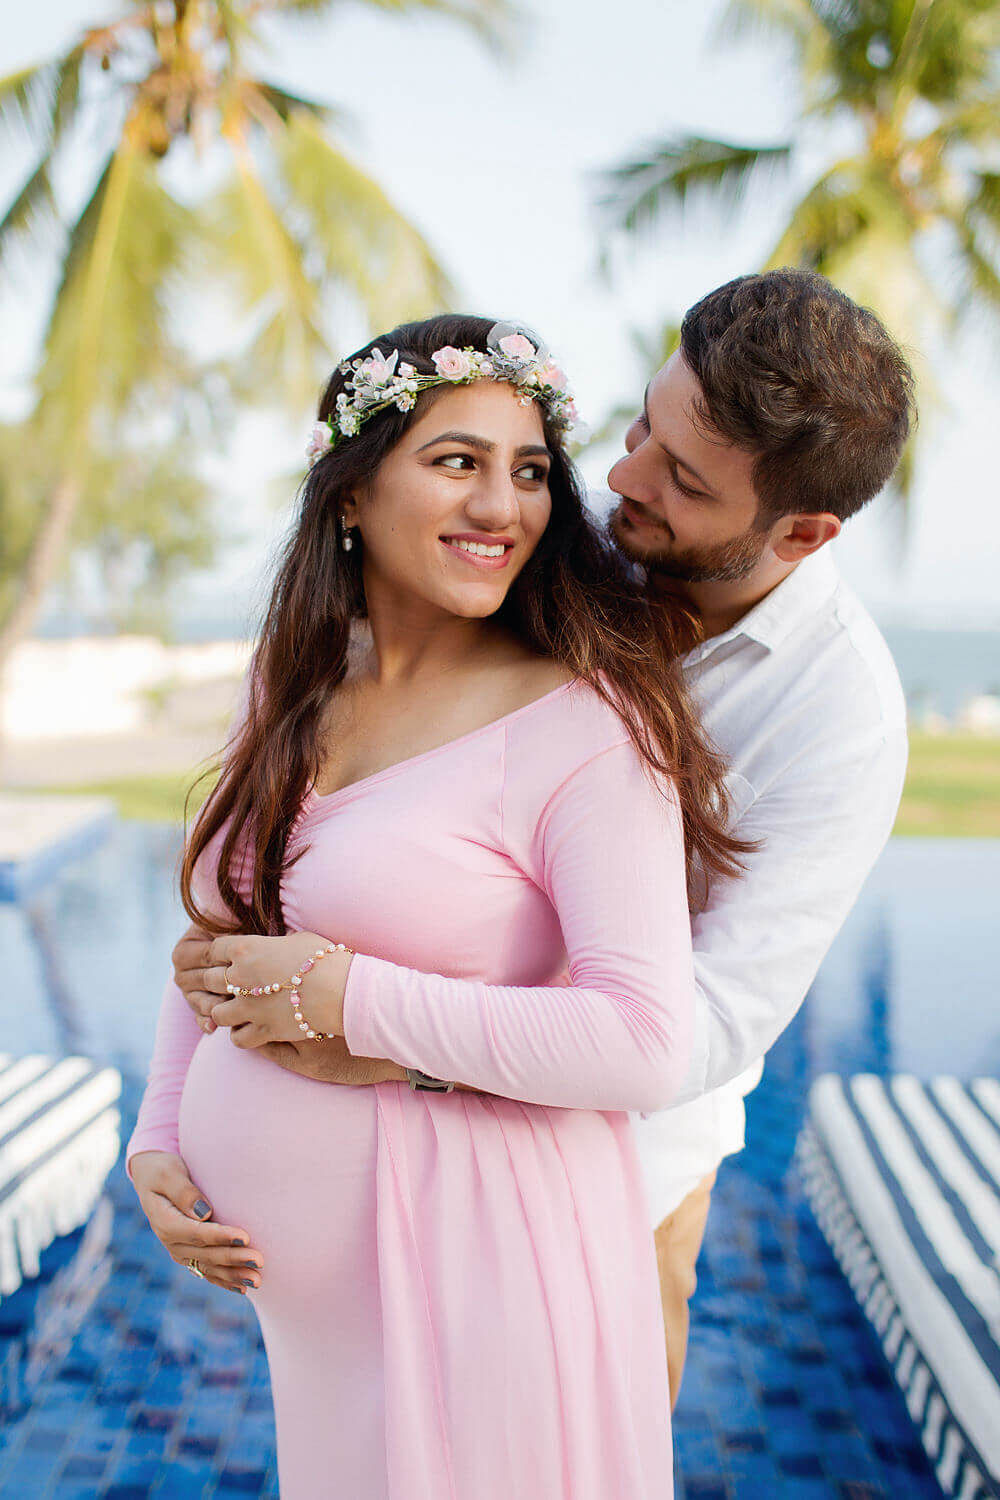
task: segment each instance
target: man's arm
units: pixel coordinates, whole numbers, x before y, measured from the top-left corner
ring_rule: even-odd
[[[676,1103],[682,1104],[730,1081],[759,1061],[796,1014],[822,961],[892,830],[903,786],[907,749],[905,727],[839,739],[837,725],[830,725],[828,739],[800,757],[756,797],[734,826],[739,837],[762,840],[759,851],[747,857],[744,875],[717,883],[706,910],[693,918],[694,955],[698,997],[695,1055]]]

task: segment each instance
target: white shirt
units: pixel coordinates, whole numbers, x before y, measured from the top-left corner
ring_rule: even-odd
[[[657,1226],[702,1178],[744,1145],[745,1097],[760,1081],[764,1054],[793,1017],[893,826],[902,790],[907,756],[905,701],[892,657],[873,620],[839,575],[829,545],[805,560],[731,629],[704,642],[685,658],[684,669],[710,735],[728,759],[734,833],[764,840],[740,877],[716,882],[706,909],[692,918],[698,999],[695,1054],[677,1107],[632,1118],[653,1222]]]

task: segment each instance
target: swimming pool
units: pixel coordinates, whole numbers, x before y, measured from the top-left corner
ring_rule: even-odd
[[[808,1082],[819,1071],[1000,1073],[1000,1021],[994,1001],[995,894],[1000,884],[1000,841],[895,840],[890,844],[828,958],[800,1016],[771,1053],[764,1081],[750,1101],[747,1151],[721,1169],[702,1257],[688,1369],[676,1418],[678,1500],[869,1500],[940,1495],[879,1351],[809,1213],[790,1161]],[[39,1278],[0,1305],[0,1399],[7,1419],[0,1437],[0,1493],[28,1500],[158,1497],[276,1496],[269,1387],[252,1308],[176,1268],[150,1235],[120,1163],[88,1228],[52,1247]],[[5,982],[0,992],[0,1046],[12,1051],[81,1051],[116,1064],[124,1073],[123,1140],[132,1128],[171,947],[187,921],[173,888],[180,833],[173,827],[120,822],[102,847],[61,873],[24,907],[0,907],[0,940]]]

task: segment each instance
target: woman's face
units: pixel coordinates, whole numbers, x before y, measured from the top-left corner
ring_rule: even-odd
[[[540,409],[535,401],[522,406],[509,383],[485,381],[440,392],[381,464],[368,491],[343,507],[346,522],[359,528],[363,544],[364,583],[369,601],[384,591],[469,619],[493,615],[540,540],[550,518],[549,469],[552,461],[545,440]]]

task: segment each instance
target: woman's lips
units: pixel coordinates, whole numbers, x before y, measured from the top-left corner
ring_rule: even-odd
[[[487,570],[500,570],[506,566],[513,551],[513,546],[506,546],[502,555],[490,557],[481,555],[467,551],[445,539],[441,537],[442,544],[449,552],[476,567]]]

